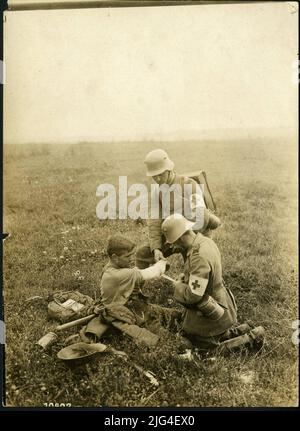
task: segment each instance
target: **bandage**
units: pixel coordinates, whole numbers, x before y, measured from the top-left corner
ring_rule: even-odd
[[[145,269],[141,270],[140,271],[144,280],[148,280],[157,277],[159,277],[165,272],[166,268],[167,261],[163,260],[159,260],[159,261],[150,267]]]

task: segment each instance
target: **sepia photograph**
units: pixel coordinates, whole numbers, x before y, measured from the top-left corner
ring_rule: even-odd
[[[8,0],[8,8],[3,13],[3,212],[3,276],[2,295],[4,318],[0,326],[0,340],[4,347],[2,408],[66,409],[149,408],[177,410],[191,408],[265,409],[299,407],[298,362],[299,334],[298,285],[298,3],[261,1],[235,2],[190,1]],[[104,425],[122,425],[114,415]],[[156,426],[166,424],[158,417]]]

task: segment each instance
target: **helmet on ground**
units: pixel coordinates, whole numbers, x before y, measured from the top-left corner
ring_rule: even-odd
[[[174,163],[169,159],[168,155],[165,151],[161,149],[157,149],[152,151],[148,153],[144,161],[146,165],[147,169],[147,176],[152,176],[152,177],[160,174],[164,172],[165,171],[172,171],[174,168]]]
[[[187,231],[192,229],[195,223],[189,221],[184,217],[180,214],[174,214],[167,217],[162,224],[162,232],[164,235],[166,239],[167,243],[173,243],[181,237]]]
[[[107,348],[107,346],[101,343],[90,344],[82,342],[79,342],[74,344],[67,346],[62,349],[57,353],[57,357],[62,360],[73,365],[78,365],[83,363],[91,357],[99,353],[104,352]]]

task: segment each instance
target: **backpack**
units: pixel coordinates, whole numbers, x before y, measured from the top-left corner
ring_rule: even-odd
[[[206,206],[210,211],[215,212],[216,212],[216,205],[213,198],[211,191],[209,187],[207,177],[205,171],[201,170],[200,171],[196,171],[189,173],[183,174],[184,176],[189,177],[195,180],[198,184],[203,185],[204,189],[204,201]]]
[[[48,317],[59,321],[63,323],[67,322],[80,316],[80,312],[83,312],[85,308],[91,306],[94,302],[92,298],[77,291],[58,291],[53,294],[49,303],[48,304]]]

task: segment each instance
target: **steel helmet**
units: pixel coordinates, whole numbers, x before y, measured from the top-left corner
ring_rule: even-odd
[[[177,239],[178,240],[182,235],[193,227],[195,223],[187,220],[187,219],[180,214],[174,214],[167,217],[162,224],[162,232],[164,235],[166,239],[167,243],[173,244]]]
[[[150,151],[147,155],[144,162],[146,164],[147,170],[147,176],[152,176],[152,177],[160,174],[164,172],[165,171],[172,171],[174,167],[174,163],[169,159],[168,155],[165,151],[161,149]]]

